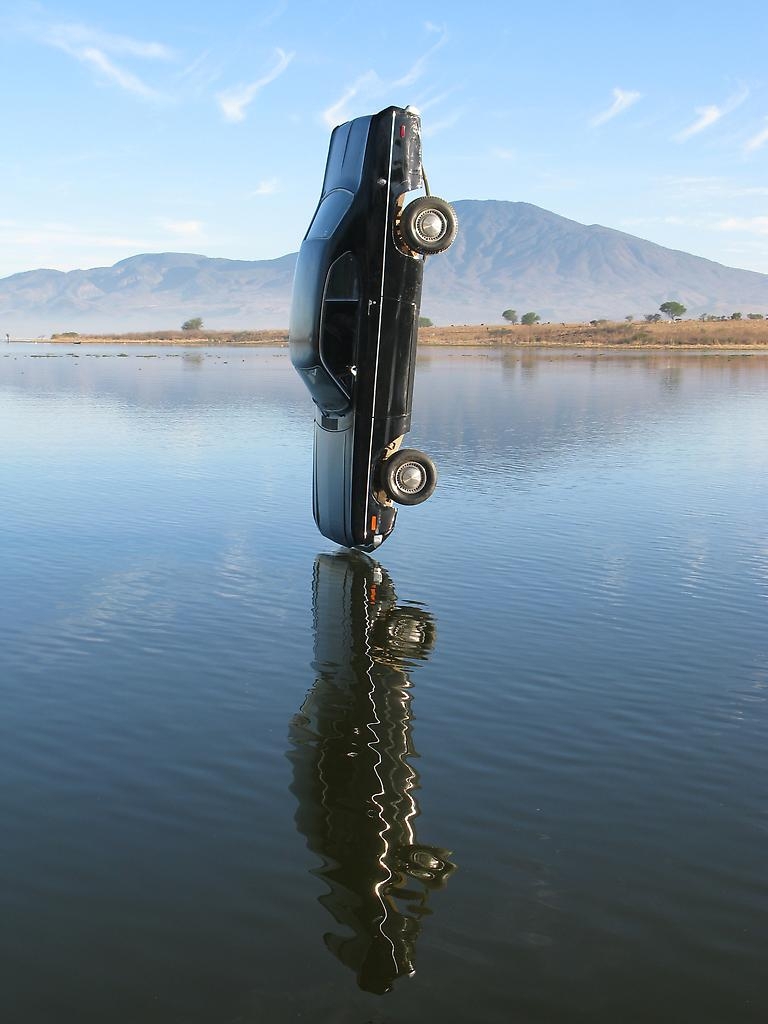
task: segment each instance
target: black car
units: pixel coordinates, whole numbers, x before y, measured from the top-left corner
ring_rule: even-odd
[[[400,448],[405,434],[409,431],[424,257],[446,250],[456,237],[457,220],[451,205],[430,195],[422,166],[420,117],[414,109],[391,106],[376,114],[355,119],[333,129],[320,201],[299,252],[294,284],[289,336],[291,358],[315,402],[313,510],[317,526],[325,536],[345,546],[373,550],[394,530],[397,504],[418,505],[434,491],[437,473],[432,460],[418,450]]]

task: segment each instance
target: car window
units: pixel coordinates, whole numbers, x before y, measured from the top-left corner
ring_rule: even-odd
[[[360,289],[357,263],[352,253],[347,251],[332,264],[327,277],[321,319],[319,348],[322,363],[347,396],[351,396],[354,383],[357,340],[359,325],[359,305]]]
[[[351,252],[347,252],[336,260],[331,267],[327,277],[324,300],[359,300],[359,281],[356,260]]]
[[[338,225],[349,208],[353,198],[353,194],[345,190],[337,189],[328,194],[319,206],[307,233],[307,239],[324,239],[329,237]]]

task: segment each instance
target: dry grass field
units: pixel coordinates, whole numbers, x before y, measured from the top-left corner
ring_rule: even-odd
[[[427,345],[479,346],[606,347],[637,348],[768,348],[768,320],[753,320],[702,321],[694,320],[652,323],[638,322],[609,322],[594,324],[478,325],[420,328],[419,343]],[[250,346],[257,345],[287,345],[288,335],[286,330],[240,331],[171,331],[91,336],[81,335],[53,335],[51,340],[58,343],[107,344],[111,343]]]
[[[80,335],[73,332],[51,335],[51,341],[56,343],[79,344],[175,344],[188,346],[193,345],[274,345],[287,344],[288,335],[286,330],[238,331],[208,331],[156,330],[158,331],[97,335]]]
[[[708,321],[685,321],[650,323],[640,322],[608,322],[594,325],[584,324],[565,324],[452,326],[447,328],[434,327],[422,328],[419,333],[419,342],[436,345],[476,345],[480,344],[534,346],[630,347],[634,348],[679,347],[706,348],[747,348],[768,346],[768,320]]]

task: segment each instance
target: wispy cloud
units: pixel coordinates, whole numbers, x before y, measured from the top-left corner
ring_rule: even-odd
[[[179,238],[188,239],[197,239],[202,237],[203,233],[203,225],[201,221],[197,220],[186,220],[180,221],[168,219],[161,219],[159,222],[161,226],[166,232]]]
[[[768,126],[767,126],[747,141],[744,147],[745,153],[750,153],[756,151],[764,146],[768,141]]]
[[[682,142],[704,131],[716,123],[743,103],[749,96],[748,88],[744,88],[720,105],[712,105],[696,108],[695,113],[699,116],[690,125],[674,136],[675,141]]]
[[[749,218],[733,217],[724,219],[715,225],[719,230],[728,231],[738,231],[751,234],[764,235],[768,235],[768,216],[757,216]]]
[[[226,120],[233,122],[240,122],[244,120],[246,115],[245,110],[253,101],[261,90],[285,72],[295,55],[295,52],[287,52],[278,48],[276,52],[276,61],[274,65],[265,75],[251,83],[235,87],[218,94],[217,100]]]
[[[443,27],[437,26],[428,21],[425,25],[426,30],[433,34],[438,34],[439,38],[427,51],[417,58],[403,76],[391,83],[393,87],[411,86],[424,74],[429,59],[447,42],[448,36],[447,30]]]
[[[101,50],[91,47],[86,47],[74,55],[84,63],[88,64],[100,72],[105,77],[111,80],[126,91],[148,99],[159,98],[159,93],[145,83],[137,76],[121,68],[112,61]]]
[[[714,198],[723,198],[727,199],[761,197],[768,196],[768,186],[737,185],[725,178],[694,176],[660,178],[663,185],[671,191],[673,195],[694,200],[702,199],[708,201]]]
[[[584,181],[573,177],[567,177],[561,174],[550,172],[545,170],[540,172],[537,177],[537,183],[538,187],[551,191],[568,191],[578,189],[584,189],[586,186]]]
[[[279,0],[279,2],[258,21],[258,27],[262,29],[267,28],[284,15],[288,8],[288,4],[287,0]]]
[[[250,196],[255,197],[270,195],[274,194],[279,191],[280,185],[279,179],[275,178],[261,180],[256,186],[255,189],[251,191]]]
[[[667,225],[709,232],[726,232],[762,236],[768,235],[768,216],[763,215],[744,217],[737,216],[721,217],[707,215],[664,215],[632,217],[621,218],[620,224],[622,228],[635,230],[639,228],[655,227],[659,225]]]
[[[711,227],[711,223],[696,217],[685,217],[678,215],[660,215],[656,216],[648,216],[626,217],[620,219],[619,223],[622,228],[630,228],[634,229],[660,225],[669,225],[679,227],[697,228],[701,229]]]
[[[422,113],[443,103],[452,95],[459,91],[462,86],[454,85],[453,87],[436,94],[430,95],[428,92],[425,97],[419,97],[418,110]]]
[[[171,60],[174,55],[172,50],[162,43],[139,40],[130,37],[104,32],[96,28],[76,23],[50,25],[43,33],[45,39],[52,45],[72,49],[92,46],[111,53],[126,54],[142,58]]]
[[[126,235],[107,235],[84,230],[73,224],[53,223],[47,222],[37,226],[24,225],[11,221],[0,222],[0,243],[5,245],[24,246],[44,246],[53,243],[65,243],[67,247],[73,245],[85,245],[100,248],[123,247],[139,251],[148,244],[146,238],[131,237]]]
[[[722,109],[715,105],[700,108],[696,108],[696,113],[700,116],[691,125],[679,133],[675,137],[676,141],[681,142],[703,131],[707,128],[716,123],[723,115]]]
[[[381,77],[376,70],[370,69],[359,76],[342,92],[341,96],[322,112],[322,120],[331,128],[348,119],[350,115],[349,110],[353,100],[363,97],[372,99],[387,94],[394,88],[400,88],[411,86],[423,76],[430,60],[439,49],[444,46],[448,39],[447,28],[426,21],[424,27],[427,32],[438,37],[437,41],[417,58],[405,72],[394,80],[388,80]]]
[[[432,137],[454,126],[465,114],[467,110],[463,107],[454,109],[449,115],[439,120],[431,121],[423,128],[423,133],[425,137]]]
[[[359,95],[376,95],[386,90],[382,80],[375,71],[369,70],[355,80],[332,105],[325,109],[322,114],[324,122],[330,127],[334,127],[344,121],[348,116],[346,112],[349,104]]]
[[[77,23],[45,25],[36,24],[28,29],[29,33],[41,43],[60,50],[96,71],[99,76],[119,86],[123,90],[146,99],[161,99],[161,94],[132,72],[117,63],[113,56],[119,55],[146,60],[171,60],[174,56],[173,51],[162,43],[135,39],[127,36],[106,33],[96,28]]]
[[[179,70],[175,76],[175,81],[186,91],[195,96],[199,96],[208,92],[215,82],[221,79],[222,72],[220,64],[209,49],[200,53]]]
[[[612,89],[614,100],[610,107],[600,113],[591,119],[590,123],[594,128],[611,120],[628,109],[638,101],[643,96],[640,92],[624,90],[619,87]]]
[[[149,222],[136,224],[125,230],[125,225],[115,225],[105,231],[78,224],[47,220],[35,223],[8,220],[0,222],[0,274],[18,272],[19,262],[28,269],[42,266],[60,270],[107,265],[136,253],[158,251],[170,248],[185,248],[204,239],[202,221],[179,221],[159,218]],[[14,263],[4,262],[4,255],[14,253]]]

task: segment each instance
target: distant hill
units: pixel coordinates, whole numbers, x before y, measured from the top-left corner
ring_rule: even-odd
[[[538,312],[544,320],[566,321],[643,316],[670,298],[683,302],[691,316],[699,313],[768,312],[768,275],[731,268],[598,225],[587,226],[526,203],[465,200],[455,203],[460,225],[459,237],[449,252],[427,261],[422,313],[439,324],[499,322],[504,308]],[[64,331],[118,332],[178,326],[187,318],[201,316],[209,328],[262,328],[287,326],[295,253],[265,261],[214,259],[192,254],[164,253],[136,255],[111,267],[68,272],[35,270],[0,279],[0,332],[25,337]]]
[[[180,326],[186,319],[201,316],[209,328],[286,327],[296,254],[265,261],[239,261],[182,253],[136,255],[107,268],[64,272],[49,270],[31,271],[0,279],[0,332],[29,337],[64,331],[114,333]]]
[[[638,318],[657,310],[660,304],[670,298],[684,303],[690,316],[705,312],[727,314],[738,310],[768,313],[768,275],[736,269],[652,243],[623,232],[597,225],[586,226],[527,203],[475,200],[455,202],[460,224],[459,237],[446,255],[428,262],[422,313],[438,322],[474,323],[499,320],[501,312],[510,306],[520,313],[531,310],[552,321],[578,321],[604,318],[622,319],[630,313]]]

